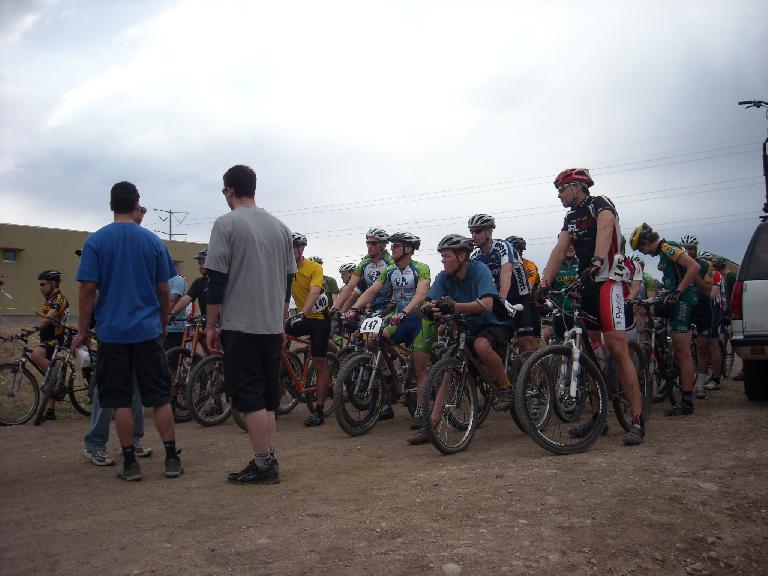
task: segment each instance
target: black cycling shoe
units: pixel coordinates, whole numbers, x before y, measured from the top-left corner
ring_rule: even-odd
[[[426,429],[422,428],[413,435],[407,438],[407,443],[413,445],[421,445],[431,442],[429,434]]]
[[[308,418],[304,420],[304,427],[310,427],[319,426],[323,424],[325,419],[324,414],[322,410],[317,410],[311,414]]]
[[[638,424],[632,424],[629,430],[625,434],[623,438],[623,443],[626,445],[638,445],[643,443],[645,434],[644,427]]]
[[[587,436],[591,431],[596,424],[597,417],[593,417],[588,420],[581,425],[576,427],[569,430],[569,436],[575,438],[583,438]],[[608,426],[607,421],[600,435],[606,435],[608,431]]]
[[[682,400],[681,402],[673,406],[665,411],[664,414],[666,416],[679,416],[692,415],[694,412],[694,408],[693,403],[688,403]]]
[[[379,420],[388,420],[394,418],[394,410],[390,404],[384,404],[382,408],[381,412],[379,416]]]
[[[228,482],[235,484],[276,484],[280,482],[279,474],[279,470],[276,459],[271,459],[266,467],[259,467],[254,460],[249,461],[248,465],[244,469],[239,472],[230,473],[228,476]]]

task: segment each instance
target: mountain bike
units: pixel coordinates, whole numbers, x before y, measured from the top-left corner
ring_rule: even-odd
[[[467,329],[467,315],[443,313],[435,322],[446,327],[446,344],[442,357],[431,366],[425,382],[425,396],[430,406],[430,424],[426,428],[433,445],[443,454],[453,454],[468,448],[476,429],[488,415],[495,396],[499,395],[498,382],[474,351]],[[520,358],[514,342],[510,339],[507,343],[503,358],[507,374],[514,373],[519,369],[514,363]],[[512,420],[522,429],[515,413]],[[517,305],[511,315],[520,310],[523,306]]]
[[[72,359],[70,350],[74,336],[78,333],[77,329],[64,325],[64,342],[55,346],[51,362],[45,374],[42,390],[42,394],[33,423],[39,426],[45,419],[45,414],[49,400],[61,401],[67,396],[73,407],[84,416],[89,416],[91,412],[92,398],[92,388],[90,384],[92,369],[88,368],[77,369]],[[89,350],[92,366],[94,353]]]
[[[574,327],[566,332],[564,344],[551,345],[534,352],[524,364],[515,387],[515,409],[522,424],[533,440],[543,448],[555,454],[571,454],[587,450],[605,430],[608,410],[607,401],[612,401],[616,418],[626,431],[633,425],[628,403],[619,380],[618,367],[609,361],[605,367],[598,357],[586,327],[585,320],[594,320],[580,306],[580,290],[583,285],[580,278],[560,291],[549,294],[574,295]],[[644,354],[636,342],[628,342],[630,353],[637,370],[642,404],[642,417],[649,417],[652,406],[650,380]],[[553,309],[557,306],[548,299],[546,305]]]
[[[359,330],[364,346],[363,350],[349,355],[340,367],[334,384],[335,416],[341,428],[349,435],[358,436],[369,432],[379,419],[384,400],[395,401],[402,391],[405,396],[405,401],[412,416],[415,410],[416,384],[413,368],[405,348],[393,344],[386,339],[383,333],[384,328],[389,324],[389,319],[380,315],[380,311],[362,312]]]
[[[292,411],[299,402],[305,402],[309,411],[314,412],[317,399],[318,388],[316,372],[311,354],[311,341],[306,338],[285,334],[286,341],[281,350],[281,367],[280,371],[281,401],[276,413],[282,415]],[[333,380],[339,369],[339,364],[335,354],[328,352],[327,356],[331,383],[328,396],[325,401],[323,413],[328,417],[334,410],[334,403]],[[291,344],[295,347],[292,351]]]
[[[187,399],[187,383],[193,367],[209,353],[205,341],[205,316],[186,317],[186,323],[182,338],[181,346],[173,347],[166,351],[171,379],[171,404],[175,422],[186,422],[192,420],[194,416]],[[199,346],[203,353],[198,352]]]

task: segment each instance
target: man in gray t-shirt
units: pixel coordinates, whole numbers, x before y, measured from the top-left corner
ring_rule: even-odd
[[[224,347],[224,391],[231,397],[233,408],[244,414],[255,456],[243,470],[229,474],[228,481],[237,484],[279,483],[279,470],[275,451],[276,443],[275,411],[279,405],[280,387],[278,378],[283,327],[283,309],[290,278],[296,271],[290,230],[280,221],[255,204],[256,174],[250,167],[237,164],[224,173],[224,194],[231,211],[216,220],[212,229],[205,266],[208,271],[207,318],[206,339],[210,349],[219,349],[219,338]],[[221,333],[217,331],[216,322],[221,319]]]

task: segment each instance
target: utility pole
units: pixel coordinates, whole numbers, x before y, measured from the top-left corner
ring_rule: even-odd
[[[762,146],[762,157],[766,194],[766,201],[763,207],[763,211],[764,215],[760,217],[763,222],[768,222],[768,136]],[[743,105],[749,108],[753,107],[758,108],[764,107],[768,108],[768,102],[759,100],[754,100],[752,101],[739,101],[738,104]],[[766,117],[768,120],[768,110],[766,110]]]
[[[169,229],[167,233],[159,230],[153,230],[159,234],[166,234],[169,240],[173,240],[174,236],[186,236],[186,233],[173,233],[172,230],[174,215],[182,215],[181,219],[176,218],[177,224],[182,224],[188,215],[188,212],[184,212],[169,210],[163,210],[155,208],[154,211],[157,213],[164,213],[168,215],[164,217],[158,215],[158,218],[163,222],[167,220],[169,224]]]

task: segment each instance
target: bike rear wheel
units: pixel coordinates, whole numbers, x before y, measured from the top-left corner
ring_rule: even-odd
[[[279,371],[280,391],[281,395],[280,399],[280,403],[276,411],[278,415],[288,414],[297,406],[300,400],[300,396],[294,385],[291,374],[281,360]],[[293,352],[286,351],[286,356],[291,369],[296,376],[300,378],[302,371],[302,364],[300,358]]]
[[[0,365],[0,425],[8,426],[22,424],[26,422],[35,415],[40,399],[40,390],[34,376],[26,368],[21,369],[18,363],[9,363]]]
[[[51,363],[45,377],[44,384],[44,391],[33,422],[36,425],[40,425],[45,419],[45,415],[47,407],[48,401],[56,396],[58,392],[60,380],[64,375],[62,371],[66,369],[62,358],[54,358]]]
[[[335,415],[340,426],[348,435],[357,436],[367,433],[376,423],[380,414],[382,405],[383,376],[380,369],[373,370],[374,356],[365,353],[361,353],[347,358],[340,368],[334,385]]]
[[[175,422],[180,423],[189,421],[194,418],[191,408],[187,399],[187,383],[194,366],[202,360],[203,356],[198,353],[193,354],[188,348],[177,346],[166,351],[166,355],[170,371],[171,383],[171,403]]]
[[[200,361],[193,369],[187,384],[187,397],[194,419],[203,426],[208,427],[220,424],[226,420],[231,414],[231,404],[228,396],[223,393],[224,378],[223,373],[223,355],[211,355]]]
[[[92,395],[92,388],[89,382],[85,377],[82,371],[78,371],[76,367],[70,363],[68,368],[69,370],[69,380],[67,388],[67,392],[71,403],[77,412],[85,416],[90,416],[93,402]]]
[[[602,375],[589,358],[582,355],[580,359],[580,370],[575,396],[571,396],[570,387],[573,365],[570,345],[552,345],[534,352],[524,364],[515,387],[515,410],[528,435],[541,447],[554,454],[563,455],[581,452],[589,448],[601,434],[606,423],[608,394]]]
[[[642,404],[641,414],[645,422],[651,416],[653,402],[653,389],[648,362],[640,344],[636,342],[628,342],[629,351],[638,376],[638,381]],[[616,417],[622,427],[628,431],[632,424],[632,419],[630,407],[621,383],[618,365],[613,365],[617,375],[616,388],[612,401]]]
[[[458,358],[444,357],[431,367],[426,379],[425,388],[425,397],[433,408],[427,416],[431,419],[437,413],[437,421],[432,420],[426,427],[433,445],[444,454],[453,454],[465,450],[470,443],[479,424],[477,388],[474,375],[464,368]]]

